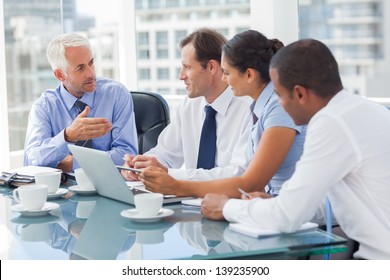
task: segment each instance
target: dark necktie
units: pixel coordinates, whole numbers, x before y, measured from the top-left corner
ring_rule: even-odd
[[[83,102],[79,99],[78,98],[74,104],[78,110],[78,115],[84,110],[87,105],[87,104]],[[90,139],[86,140],[80,140],[75,143],[75,145],[80,146],[91,148],[92,146],[92,140]]]
[[[254,124],[257,122],[258,118],[254,112],[254,108],[256,103],[256,101],[252,101],[254,102],[250,105],[250,110],[252,114],[253,121],[253,125]]]
[[[215,118],[216,112],[210,105],[205,107],[206,116],[203,125],[201,135],[198,155],[197,168],[211,169],[215,166],[216,144],[216,123]]]

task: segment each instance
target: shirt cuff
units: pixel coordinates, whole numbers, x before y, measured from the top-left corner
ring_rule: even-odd
[[[69,143],[65,141],[64,134],[64,133],[65,128],[62,132],[53,137],[53,141],[55,146],[57,147],[59,155],[60,154],[68,154],[69,152],[68,146],[67,146]]]
[[[229,199],[226,203],[223,208],[223,215],[226,220],[230,222],[238,222],[239,210],[242,206],[243,200],[239,199]]]

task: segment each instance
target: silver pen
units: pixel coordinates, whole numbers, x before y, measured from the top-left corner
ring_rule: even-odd
[[[131,172],[137,173],[141,173],[142,169],[138,169],[130,167],[120,166],[116,165],[116,167],[120,170],[133,171]],[[126,161],[125,157],[121,158],[126,162]]]
[[[250,199],[253,197],[248,193],[240,188],[238,188],[238,191],[246,197]]]
[[[120,170],[133,171],[131,172],[137,173],[141,173],[142,169],[138,169],[129,167],[121,166],[116,165],[116,169],[117,168]]]

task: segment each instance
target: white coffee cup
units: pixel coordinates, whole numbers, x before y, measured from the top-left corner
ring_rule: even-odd
[[[82,190],[95,190],[95,189],[92,183],[87,176],[82,168],[79,168],[74,170],[75,178],[79,188]]]
[[[161,210],[163,202],[163,195],[159,193],[142,193],[144,194],[139,194],[134,196],[134,200],[135,206],[138,212],[140,217],[153,217],[157,216],[158,212]]]
[[[47,185],[48,187],[48,192],[49,194],[53,194],[56,193],[59,188],[61,180],[61,173],[59,172],[44,172],[40,173],[37,173],[35,176],[35,180],[36,184],[43,185]]]
[[[23,208],[26,210],[41,210],[44,205],[47,199],[48,191],[48,186],[46,185],[26,185],[13,190],[13,196],[16,201],[22,204]]]

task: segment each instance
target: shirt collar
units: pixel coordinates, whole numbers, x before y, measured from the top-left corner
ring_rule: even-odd
[[[262,110],[268,102],[274,92],[274,90],[273,86],[271,82],[269,82],[265,88],[263,90],[259,96],[257,100],[253,111],[255,115],[259,118],[260,115]]]
[[[63,99],[68,110],[69,111],[71,110],[74,105],[74,104],[78,98],[74,96],[66,90],[64,86],[61,83],[60,89],[60,93],[63,98]],[[82,101],[87,104],[91,109],[93,105],[94,93],[96,92],[90,92],[92,93],[87,93],[82,96],[81,101]]]
[[[209,105],[220,115],[225,116],[227,112],[229,106],[234,96],[232,91],[230,87],[227,87],[221,95],[210,104],[208,104],[206,100],[204,98],[204,106]]]
[[[336,94],[329,100],[328,104],[332,104],[335,103],[344,96],[350,93],[345,89],[343,89]]]

